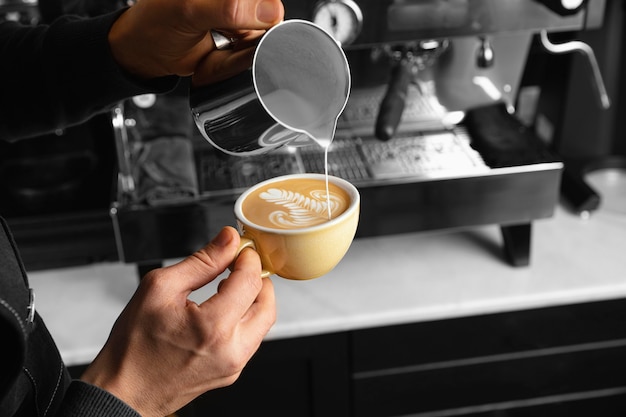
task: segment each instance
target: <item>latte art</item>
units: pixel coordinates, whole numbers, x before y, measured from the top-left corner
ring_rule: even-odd
[[[245,200],[242,208],[248,219],[256,224],[267,227],[283,229],[293,229],[304,228],[320,224],[329,221],[329,211],[330,219],[335,218],[346,210],[350,203],[349,198],[345,190],[331,183],[329,188],[330,196],[326,192],[326,185],[324,180],[298,179],[272,183],[266,187],[262,187],[249,195]]]
[[[332,217],[342,206],[342,200],[337,196],[332,194],[327,198],[326,190],[314,190],[310,192],[308,196],[292,191],[276,188],[272,188],[260,194],[260,198],[277,206],[277,210],[269,214],[268,219],[275,227],[282,227],[293,228],[306,227],[321,223],[328,220],[328,212],[330,211]]]

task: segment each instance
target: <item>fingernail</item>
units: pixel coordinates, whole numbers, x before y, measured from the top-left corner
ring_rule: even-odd
[[[257,5],[256,14],[258,20],[262,22],[271,23],[277,20],[279,11],[274,2],[270,1],[262,1]]]
[[[224,247],[228,245],[232,240],[232,234],[227,232],[226,229],[222,229],[218,235],[213,239],[213,243],[217,246]]]

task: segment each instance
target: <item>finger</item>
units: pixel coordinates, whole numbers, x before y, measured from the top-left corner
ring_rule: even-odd
[[[237,1],[229,0],[210,1],[200,0],[192,0],[190,3],[192,12],[189,15],[193,16],[198,28],[207,30],[210,29],[234,30],[239,29],[266,29],[280,22],[284,16],[284,9],[281,0],[241,0]]]
[[[223,319],[229,324],[234,325],[240,322],[255,301],[264,287],[261,276],[261,264],[258,255],[254,250],[248,249],[244,249],[239,255],[228,278],[221,282],[219,287],[219,291],[210,298],[201,304],[200,308],[208,312],[220,311]]]
[[[276,307],[274,289],[272,281],[268,278],[261,278],[262,288],[257,297],[246,313],[237,324],[236,331],[237,346],[248,361],[258,349],[276,320]]]
[[[226,32],[218,30],[218,33],[230,39],[229,47],[221,49],[231,49],[236,51],[245,49],[256,46],[261,38],[267,31],[265,30],[240,30],[232,32]],[[215,31],[211,31],[211,35],[213,38],[215,44]]]
[[[259,338],[264,338],[276,320],[276,303],[273,283],[270,278],[262,278],[262,288],[254,302],[248,310],[244,318],[242,325],[244,330],[250,334],[256,333]]]
[[[231,38],[233,38],[237,41],[233,44],[234,49],[238,49],[238,45],[244,45],[244,47],[249,47],[258,42],[261,37],[267,32],[267,29],[256,29],[258,30],[248,29],[230,30],[226,31],[218,29],[213,29]]]
[[[209,54],[203,59],[200,62],[196,68],[192,80],[192,86],[200,86],[215,83],[232,77],[246,70],[251,67],[254,51],[253,47],[241,50],[233,50],[215,51]]]
[[[212,45],[213,52],[207,54],[199,61],[192,78],[192,86],[200,86],[215,83],[232,77],[248,69],[252,66],[255,48],[265,31],[263,30],[251,30],[249,31],[241,32],[231,35],[236,38],[232,49],[221,50],[214,50]]]
[[[183,290],[190,292],[198,289],[212,281],[226,269],[232,262],[237,252],[239,244],[239,234],[233,227],[225,227],[217,234],[211,242],[190,256],[178,263],[166,268],[173,274],[171,278],[181,285]]]

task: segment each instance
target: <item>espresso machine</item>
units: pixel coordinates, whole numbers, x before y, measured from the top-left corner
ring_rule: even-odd
[[[582,52],[590,61],[589,82],[598,88],[598,106],[610,105],[592,51],[578,43],[555,41],[559,34],[601,27],[606,0],[284,0],[286,18],[310,19],[330,32],[343,47],[350,64],[353,83],[349,101],[339,120],[336,135],[328,154],[329,173],[352,181],[362,193],[362,206],[357,238],[429,230],[451,230],[491,224],[501,227],[504,257],[513,266],[529,265],[532,222],[552,216],[558,200],[563,163],[527,120],[538,98],[521,87],[531,48],[539,46],[546,53]],[[224,225],[235,223],[232,211],[233,201],[246,188],[264,179],[294,172],[324,172],[324,150],[318,146],[285,147],[263,155],[242,157],[223,154],[214,148],[193,127],[181,152],[187,160],[175,164],[184,167],[184,191],[156,193],[157,198],[146,199],[137,173],[143,157],[137,156],[146,130],[150,130],[150,113],[155,102],[169,98],[146,96],[121,104],[113,111],[113,126],[118,153],[118,176],[116,197],[110,209],[120,259],[148,270],[165,259],[183,256],[201,246]],[[181,109],[179,122],[188,120],[187,109]]]

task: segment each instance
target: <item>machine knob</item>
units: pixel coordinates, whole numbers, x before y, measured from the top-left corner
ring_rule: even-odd
[[[535,0],[538,2],[543,4],[550,9],[556,13],[562,16],[572,15],[577,13],[584,7],[588,0]]]

